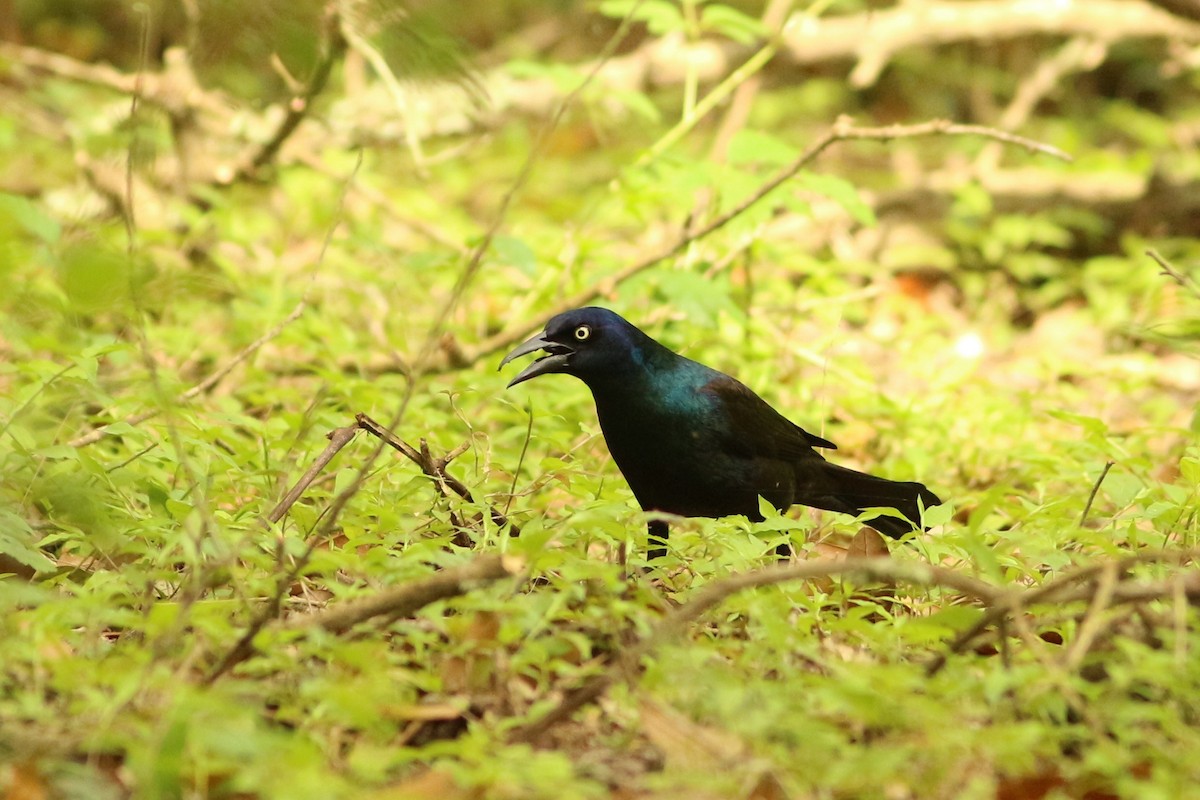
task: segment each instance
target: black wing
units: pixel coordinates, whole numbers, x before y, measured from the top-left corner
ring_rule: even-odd
[[[742,451],[751,456],[761,456],[791,460],[810,458],[823,459],[813,448],[837,449],[834,444],[799,427],[782,415],[745,385],[730,376],[722,375],[709,381],[698,391],[714,396],[722,405],[728,425],[729,445],[736,450]]]

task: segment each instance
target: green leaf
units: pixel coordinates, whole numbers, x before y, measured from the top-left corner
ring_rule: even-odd
[[[1103,485],[1104,492],[1110,497],[1119,508],[1129,505],[1144,488],[1143,482],[1136,476],[1121,470],[1114,469],[1106,476]]]
[[[37,571],[50,571],[54,569],[54,563],[39,550],[31,545],[37,537],[26,521],[10,511],[0,509],[0,552]]]
[[[940,505],[929,507],[924,509],[923,521],[925,525],[932,527],[949,523],[953,518],[956,511],[955,507],[951,503],[947,502]]]
[[[772,520],[776,518],[782,518],[779,512],[765,497],[759,496],[758,499],[759,514],[766,520]]]
[[[1185,481],[1192,485],[1200,485],[1200,459],[1193,456],[1186,456],[1180,459],[1180,472]]]
[[[339,495],[351,486],[358,474],[358,469],[347,467],[337,471],[334,486],[334,494]]]
[[[522,240],[511,236],[497,235],[492,242],[492,246],[499,261],[515,267],[528,276],[533,277],[537,271],[537,261],[535,252]]]
[[[40,239],[47,244],[52,244],[58,241],[61,235],[61,226],[57,221],[28,200],[19,196],[0,192],[0,215],[8,218],[19,224],[24,230]]]
[[[612,89],[607,92],[607,98],[620,104],[633,113],[649,122],[660,123],[663,117],[662,113],[657,105],[642,91],[634,90]]]
[[[548,80],[553,83],[560,92],[566,93],[575,90],[584,80],[584,73],[572,66],[565,64],[548,64],[525,60],[516,60],[509,62],[504,69],[515,78]]]
[[[600,5],[600,13],[612,18],[621,19],[631,17],[634,21],[643,22],[651,33],[660,36],[670,32],[684,30],[685,22],[679,7],[667,0],[605,0]]]
[[[701,14],[701,30],[716,32],[745,46],[765,37],[766,33],[760,21],[729,6],[714,4],[704,8]]]
[[[793,161],[798,155],[799,151],[779,137],[764,132],[751,129],[743,129],[736,133],[730,143],[728,153],[729,162],[734,165],[758,164],[783,165]]]
[[[122,436],[138,432],[138,428],[131,424],[125,421],[118,421],[107,425],[104,429],[105,436]]]
[[[168,499],[165,505],[168,512],[176,522],[182,522],[193,512],[194,508],[192,504],[176,499]]]
[[[127,255],[92,242],[71,247],[61,257],[59,267],[63,289],[71,303],[77,310],[90,313],[108,311],[125,307],[130,302],[134,288],[131,282],[132,272],[130,261]]]
[[[698,270],[670,269],[649,275],[645,280],[657,280],[659,292],[668,302],[677,307],[691,319],[702,324],[714,325],[720,313],[724,312],[736,318],[741,316],[741,311],[733,301],[727,276],[707,277]],[[622,292],[636,292],[643,284],[639,281],[632,281],[622,288]]]
[[[1108,427],[1106,423],[1098,418],[1066,411],[1052,410],[1047,412],[1051,417],[1081,426],[1088,433],[1098,438],[1106,436],[1108,432]]]
[[[859,223],[868,226],[874,226],[877,222],[873,209],[863,201],[854,185],[844,179],[830,175],[807,172],[802,172],[795,178],[802,188],[822,195],[837,203]]]

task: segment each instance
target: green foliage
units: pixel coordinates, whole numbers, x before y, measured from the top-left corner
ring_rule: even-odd
[[[191,177],[180,179],[178,125],[149,94],[132,122],[129,97],[99,83],[3,65],[14,87],[0,115],[0,769],[0,792],[32,786],[59,797],[465,797],[742,796],[766,774],[796,797],[993,797],[1030,776],[1067,795],[1184,796],[1196,785],[1200,683],[1195,605],[1179,596],[1200,531],[1196,395],[1196,242],[1184,221],[1056,190],[1037,202],[1037,182],[1155,183],[1164,164],[1186,190],[1200,175],[1194,144],[1195,74],[1173,76],[1146,42],[1114,46],[1112,72],[1046,97],[1022,130],[1073,151],[1074,165],[1005,150],[998,170],[1029,168],[1032,201],[963,167],[987,154],[966,138],[836,144],[772,192],[763,187],[842,112],[881,123],[1005,106],[1043,47],[1029,42],[982,60],[973,44],[904,51],[869,90],[851,85],[841,67],[771,64],[725,147],[714,147],[727,105],[693,119],[708,80],[588,85],[545,139],[542,92],[559,99],[586,82],[603,33],[631,14],[635,35],[619,54],[670,35],[744,54],[771,38],[747,3],[606,0],[588,11],[572,4],[408,7],[372,1],[355,21],[430,118],[443,84],[480,106],[475,79],[493,68],[530,102],[519,114],[499,92],[487,120],[425,140],[421,158],[362,87],[361,62],[337,62],[330,86],[270,166],[249,179],[205,180],[208,158],[228,167],[275,128],[253,105],[293,95],[321,58],[320,3],[204,4],[191,61],[210,100],[234,112],[193,129]],[[891,547],[896,565],[933,564],[1017,593],[1125,558],[1121,581],[1174,589],[1136,605],[1041,598],[957,653],[949,644],[984,619],[983,607],[947,586],[873,585],[845,577],[777,584],[735,594],[672,637],[654,638],[639,663],[611,666],[706,586],[773,564],[776,546],[791,542],[802,561],[845,555],[859,526],[846,518],[762,507],[766,520],[673,520],[670,554],[644,575],[645,521],[608,458],[585,386],[564,377],[507,390],[488,338],[538,322],[565,299],[601,287],[600,297],[673,348],[737,375],[802,425],[839,443],[839,462],[930,484],[949,502],[926,513],[935,530]],[[132,11],[99,3],[18,3],[28,43],[134,70],[141,63]],[[294,622],[431,578],[495,551],[524,560],[531,580],[503,580],[338,634]],[[437,456],[466,444],[448,470],[472,495],[445,494],[413,464],[360,431],[276,523],[267,516],[355,413],[366,413]],[[615,668],[615,685],[532,746],[517,735],[580,685]],[[465,64],[464,47],[535,28],[546,6],[562,10],[558,43],[540,50],[516,40]],[[607,280],[761,193],[759,201],[716,231],[610,287]],[[264,613],[251,653],[226,672],[219,665]],[[1179,267],[1183,283],[1168,280],[1143,254],[1153,246]],[[163,44],[186,40],[187,20],[164,11]],[[521,525],[519,538],[495,523],[494,509]],[[529,182],[512,187],[532,151]]]
[[[670,0],[604,0],[598,5],[601,14],[619,19],[629,19],[644,24],[649,32],[659,37],[676,32],[689,32],[695,35],[715,34],[743,44],[750,44],[764,35],[763,25],[756,19],[729,5],[693,0],[684,0],[681,4]]]

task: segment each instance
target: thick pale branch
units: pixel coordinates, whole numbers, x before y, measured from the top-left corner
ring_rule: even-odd
[[[814,63],[850,57],[858,62],[850,81],[860,87],[871,85],[896,52],[912,48],[971,41],[991,41],[1035,35],[1082,36],[1105,41],[1153,37],[1200,41],[1200,27],[1147,3],[1134,0],[1057,0],[1053,2],[1029,2],[1025,0],[976,0],[972,2],[925,2],[903,3],[892,8],[861,14],[814,18],[801,13],[793,16],[782,32],[786,55],[798,63]]]
[[[20,64],[29,69],[69,80],[105,88],[121,94],[132,95],[137,91],[142,101],[161,108],[174,116],[196,109],[226,120],[232,115],[231,102],[218,92],[202,88],[197,81],[181,51],[168,49],[161,72],[124,73],[107,64],[83,62],[59,53],[0,41],[0,59]]]
[[[1173,14],[1196,22],[1200,22],[1200,0],[1149,0],[1155,5],[1160,7]]]
[[[1025,0],[981,0],[954,2],[932,0],[858,14],[813,17],[803,13],[792,14],[780,37],[781,57],[806,64],[848,59],[858,62],[852,78],[857,85],[869,85],[895,54],[908,49],[971,41],[985,42],[1028,36],[1081,37],[1101,44],[1137,38],[1166,38],[1187,43],[1200,42],[1200,26],[1196,0],[1058,0],[1044,3]],[[175,114],[196,110],[214,118],[202,127],[208,130],[226,130],[235,105],[220,93],[200,86],[190,72],[168,68],[159,73],[144,73],[143,99]],[[652,43],[631,53],[578,65],[581,72],[595,71],[595,82],[610,89],[639,90],[680,79],[684,72],[675,68],[679,49],[657,47]],[[131,94],[137,77],[101,64],[91,64],[43,50],[0,42],[0,57],[38,71]],[[532,113],[551,113],[562,97],[548,80],[515,80],[504,70],[498,70],[480,81],[490,98],[489,117],[514,107]],[[467,127],[480,124],[459,91],[447,92],[443,84],[412,88],[414,99],[431,107],[432,128],[423,135],[460,134]],[[744,45],[702,42],[711,58],[704,80],[719,81],[747,57]],[[253,158],[264,163],[274,158],[277,145],[287,138],[308,111],[310,98],[304,95],[291,103],[284,125],[276,129],[275,146],[261,148]],[[370,91],[348,101],[378,106],[380,98]],[[309,84],[319,90],[321,80]]]

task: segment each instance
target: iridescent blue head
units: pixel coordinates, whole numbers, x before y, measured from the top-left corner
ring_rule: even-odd
[[[502,360],[501,367],[520,356],[539,351],[546,352],[509,382],[510,387],[543,374],[565,373],[579,378],[589,385],[642,364],[648,350],[657,346],[655,342],[616,313],[599,307],[586,307],[562,313],[549,320],[542,334],[534,337],[517,347]]]

